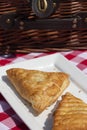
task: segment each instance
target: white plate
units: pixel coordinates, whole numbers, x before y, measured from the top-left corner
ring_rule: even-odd
[[[53,111],[54,111],[56,107],[56,103],[55,103],[48,108],[48,109],[43,112],[38,116],[35,116],[32,111],[32,109],[27,102],[24,101],[16,92],[12,87],[12,86],[8,80],[6,76],[6,70],[13,67],[19,67],[29,69],[36,69],[46,71],[62,71],[68,73],[70,76],[70,81],[71,81],[69,86],[63,93],[63,94],[67,92],[67,91],[72,93],[74,95],[80,98],[86,102],[87,104],[87,76],[82,73],[79,69],[74,66],[65,58],[61,55],[56,53],[48,56],[43,56],[45,57],[38,58],[31,60],[26,61],[17,63],[15,64],[8,65],[3,67],[0,67],[0,91],[1,93],[5,98],[11,106],[20,117],[31,130],[51,130],[52,126],[53,116],[52,117]],[[60,97],[58,100],[59,100],[62,98]]]

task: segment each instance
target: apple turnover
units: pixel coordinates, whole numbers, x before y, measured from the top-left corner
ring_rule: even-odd
[[[53,128],[52,130],[87,130],[87,104],[85,103],[80,99],[76,97],[69,93],[67,93],[62,97],[62,101],[59,103],[58,107],[54,113],[54,117]]]
[[[31,103],[32,107],[39,113],[40,113],[44,110],[49,106],[54,103],[61,94],[69,84],[69,78],[68,74],[61,72],[46,72],[38,70],[29,70],[21,68],[11,68],[6,71],[6,72],[9,79],[13,85],[16,89],[19,94],[26,100],[30,103]]]

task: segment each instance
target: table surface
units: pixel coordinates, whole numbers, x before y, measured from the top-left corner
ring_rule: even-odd
[[[15,130],[29,130],[29,129],[18,116],[8,103],[6,101],[2,95],[0,93],[0,130],[10,130],[8,129]],[[59,53],[60,53],[69,60],[72,64],[76,66],[81,70],[82,70],[84,74],[87,74],[87,52],[86,50],[82,51],[76,50],[75,51],[63,52],[58,52]],[[16,54],[15,56],[7,58],[5,57],[0,57],[0,66],[4,66],[6,65],[15,63],[31,59],[40,57],[45,56],[56,53],[56,52],[51,52],[47,53],[31,53],[24,55],[26,54]]]

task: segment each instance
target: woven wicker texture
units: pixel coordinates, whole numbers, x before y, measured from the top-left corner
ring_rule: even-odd
[[[36,29],[23,31],[19,30],[11,30],[7,31],[1,28],[0,29],[0,54],[5,54],[18,52],[19,53],[27,53],[32,51],[36,52],[39,51],[37,52],[45,51],[43,52],[58,50],[56,51],[60,51],[72,49],[87,49],[87,29],[71,30],[70,31],[64,30],[59,31],[57,30],[42,30]],[[34,13],[30,7],[30,3],[26,0],[0,0],[0,15],[2,15],[8,13],[15,12],[19,14],[25,15],[29,17],[29,19],[38,19],[38,18]],[[65,3],[63,0],[63,2],[61,1],[58,8],[55,13],[50,16],[49,19],[60,18],[68,18],[77,13],[81,11],[87,11],[87,1],[85,0],[81,1],[75,0],[65,0]]]

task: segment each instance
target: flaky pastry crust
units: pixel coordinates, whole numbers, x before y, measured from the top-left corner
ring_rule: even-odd
[[[62,98],[62,100],[59,104],[54,114],[54,118],[53,129],[51,130],[87,130],[87,104],[85,103],[81,100],[77,98],[71,94],[70,93],[66,93]]]
[[[37,70],[30,70],[19,68],[11,68],[6,71],[7,73],[7,75],[9,79],[13,85],[16,89],[19,94],[30,103],[31,103],[33,108],[39,113],[40,113],[44,110],[49,106],[55,102],[60,95],[65,89],[67,86],[68,88],[69,82],[69,77],[66,73],[60,72],[45,72]]]

